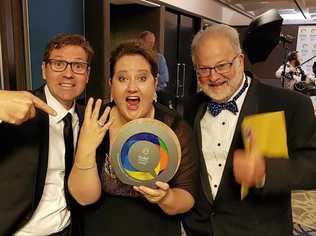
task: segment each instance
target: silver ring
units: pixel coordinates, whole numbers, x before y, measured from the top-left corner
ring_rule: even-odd
[[[98,126],[101,128],[105,125],[105,124],[99,121],[97,121]]]

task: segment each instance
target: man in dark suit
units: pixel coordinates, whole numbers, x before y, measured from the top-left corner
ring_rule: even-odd
[[[188,236],[237,236],[279,236],[292,235],[291,194],[291,189],[311,189],[316,187],[316,122],[311,101],[308,97],[288,90],[268,86],[244,74],[244,56],[241,51],[238,33],[235,29],[225,25],[217,24],[210,27],[196,35],[192,44],[192,58],[196,69],[198,83],[204,95],[199,94],[198,98],[201,103],[196,113],[191,110],[191,115],[195,115],[194,130],[201,161],[201,184],[200,195],[192,211],[184,216],[183,223]],[[254,138],[250,131],[248,137],[251,144],[250,152],[245,152],[241,131],[241,122],[245,116],[273,111],[284,111],[286,123],[289,159],[270,159],[261,155],[256,146]],[[242,201],[240,192],[242,182],[249,187],[249,193]]]
[[[0,118],[1,122],[0,129],[0,235],[24,235],[80,235],[79,214],[75,214],[77,207],[70,197],[67,186],[67,177],[71,167],[80,124],[83,119],[84,108],[76,104],[75,100],[84,90],[89,79],[90,69],[90,63],[93,55],[93,51],[89,43],[81,35],[69,34],[58,35],[49,42],[44,53],[42,65],[42,77],[46,81],[46,85],[32,92],[0,91],[0,101],[1,107]],[[67,160],[71,164],[67,166]]]

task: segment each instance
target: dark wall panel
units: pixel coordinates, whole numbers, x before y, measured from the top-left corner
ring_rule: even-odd
[[[109,65],[108,63],[110,54],[109,50],[110,38],[109,27],[110,29],[110,0],[85,0],[85,30],[86,36],[89,41],[93,47],[95,52],[94,57],[92,61],[92,67],[90,73],[90,78],[87,89],[86,97],[105,97],[109,96],[108,85],[108,77]]]
[[[160,13],[160,8],[155,8],[143,6],[135,4],[121,6],[111,5],[111,48],[113,49],[121,42],[129,39],[133,39],[138,37],[140,32],[145,30],[149,30],[156,34],[156,45],[159,45]]]
[[[29,17],[31,62],[32,76],[32,87],[37,88],[43,84],[43,81],[41,77],[41,65],[42,57],[46,44],[51,37],[58,33],[73,33],[84,34],[84,25],[83,0],[53,0],[55,1],[47,0],[29,0]]]

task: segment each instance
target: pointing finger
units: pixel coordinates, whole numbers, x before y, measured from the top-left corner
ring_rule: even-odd
[[[30,108],[28,116],[25,120],[30,119],[35,117],[36,113],[35,106],[31,106],[31,108]]]
[[[37,97],[33,95],[32,96],[32,101],[35,107],[36,107],[49,114],[53,116],[56,116],[57,114],[55,110],[53,109],[43,101]]]

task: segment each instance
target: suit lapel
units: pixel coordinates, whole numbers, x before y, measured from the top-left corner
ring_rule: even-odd
[[[33,207],[37,207],[42,195],[45,183],[46,176],[48,163],[48,158],[49,136],[49,119],[48,114],[42,111],[37,109],[38,124],[41,131],[40,147],[39,154],[39,162],[37,178],[36,189]],[[44,91],[44,86],[34,92],[37,97],[46,102],[46,99]]]
[[[235,131],[233,138],[228,155],[220,185],[218,192],[215,199],[220,198],[223,193],[224,189],[227,187],[225,183],[228,183],[232,177],[232,168],[233,152],[238,148],[243,148],[242,138],[241,133],[241,124],[245,116],[253,114],[258,113],[259,109],[258,90],[259,82],[254,79],[252,79],[239,115]],[[214,202],[208,176],[208,174],[202,151],[202,143],[200,122],[202,118],[206,111],[207,105],[205,101],[200,107],[197,113],[195,121],[194,126],[195,137],[197,138],[197,143],[199,154],[201,161],[201,170],[200,174],[203,191],[210,204],[213,204]],[[240,191],[239,187],[236,191]]]
[[[233,173],[233,154],[236,149],[240,148],[244,148],[241,131],[241,124],[244,118],[247,116],[258,113],[259,109],[258,90],[258,86],[259,82],[254,79],[252,79],[251,83],[244,101],[238,119],[236,127],[230,147],[225,166],[219,187],[218,194],[217,192],[216,199],[221,197],[224,191],[236,191],[238,195],[241,189],[237,184],[233,186],[227,186],[228,183],[235,183]]]
[[[213,198],[211,188],[210,186],[208,174],[202,150],[202,144],[201,131],[200,122],[202,118],[206,111],[206,103],[203,103],[198,110],[197,113],[194,126],[195,137],[197,138],[197,142],[198,152],[200,159],[201,166],[199,167],[201,168],[200,175],[201,183],[203,192],[210,204],[213,204]]]
[[[243,104],[241,110],[240,115],[239,115],[235,131],[232,142],[230,147],[229,156],[229,157],[232,156],[232,153],[234,150],[235,145],[239,138],[241,138],[241,124],[243,120],[245,117],[253,114],[258,113],[258,107],[259,103],[258,102],[258,94],[257,90],[258,82],[254,79],[253,78],[249,88]]]

